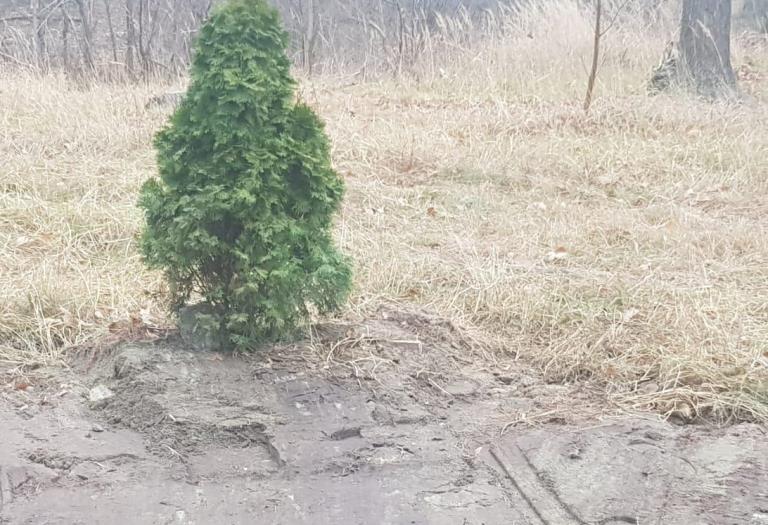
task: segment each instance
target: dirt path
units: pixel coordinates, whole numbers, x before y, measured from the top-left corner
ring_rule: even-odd
[[[674,426],[651,419],[593,418],[601,411],[596,397],[588,392],[542,383],[512,361],[493,362],[473,354],[467,341],[447,323],[424,316],[385,311],[380,318],[358,326],[323,326],[310,346],[271,349],[251,358],[190,351],[179,343],[129,344],[97,358],[80,359],[69,372],[40,373],[30,389],[9,378],[0,401],[0,523],[19,524],[496,524],[647,523],[768,524],[768,441],[763,427],[742,425],[720,430]],[[537,428],[512,424],[501,438],[501,429],[510,422],[530,419],[532,414],[544,414]]]

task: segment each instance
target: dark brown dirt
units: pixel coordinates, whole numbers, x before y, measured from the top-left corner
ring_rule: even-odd
[[[22,380],[7,373],[0,408],[0,524],[492,524],[647,523],[768,524],[768,441],[763,427],[743,425],[722,429],[674,426],[657,420],[609,415],[599,396],[582,388],[544,384],[512,359],[483,355],[451,324],[423,315],[384,310],[378,318],[358,325],[317,326],[310,344],[266,349],[250,357],[189,350],[177,341],[125,345],[99,355],[80,356],[69,371],[38,371]]]

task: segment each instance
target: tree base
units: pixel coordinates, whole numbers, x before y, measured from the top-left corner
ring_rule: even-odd
[[[687,92],[707,100],[739,99],[741,95],[735,84],[714,79],[702,78],[690,72],[685,66],[681,58],[680,47],[678,41],[670,41],[665,48],[661,61],[653,70],[647,86],[648,94],[653,95],[675,91]]]
[[[214,307],[206,303],[200,303],[182,307],[178,313],[178,326],[181,339],[191,349],[202,351],[215,352],[229,349],[228,339],[221,327],[221,313]]]

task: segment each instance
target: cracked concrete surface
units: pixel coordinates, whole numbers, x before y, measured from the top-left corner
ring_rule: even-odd
[[[267,349],[251,357],[189,351],[176,341],[133,344],[77,360],[70,371],[55,371],[32,382],[35,389],[3,389],[0,405],[0,523],[25,524],[449,524],[712,523],[768,523],[768,447],[764,427],[743,425],[722,429],[672,426],[654,419],[616,418],[597,420],[599,399],[575,388],[544,384],[511,359],[490,362],[474,355],[451,326],[424,316],[390,313],[363,325],[319,327],[310,346]],[[566,415],[535,428],[512,425],[501,438],[500,429],[520,414],[552,411],[554,406]],[[90,404],[87,392],[102,385],[115,395]]]

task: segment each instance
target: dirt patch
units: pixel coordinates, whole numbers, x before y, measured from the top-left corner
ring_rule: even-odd
[[[393,523],[441,524],[550,523],[690,523],[693,515],[702,523],[768,523],[765,434],[761,427],[744,425],[722,430],[674,426],[650,419],[597,420],[607,415],[603,400],[587,389],[545,384],[510,358],[484,356],[450,323],[421,314],[382,311],[378,318],[359,324],[317,326],[310,342],[297,346],[268,348],[253,357],[190,351],[178,342],[123,345],[107,355],[81,357],[70,371],[24,379],[34,386],[20,390],[10,378],[0,400],[0,444],[0,523],[148,523]]]

